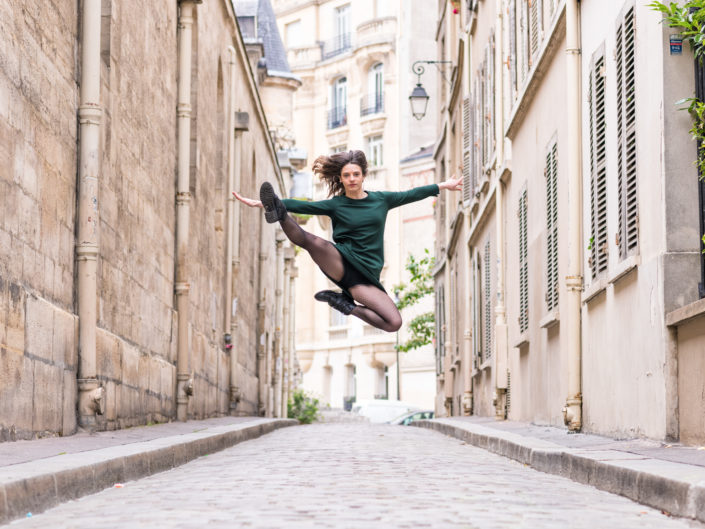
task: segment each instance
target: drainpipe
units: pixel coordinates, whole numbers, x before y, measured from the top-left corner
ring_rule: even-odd
[[[276,251],[275,255],[276,263],[275,296],[275,342],[276,346],[273,352],[274,359],[273,364],[273,416],[277,418],[281,416],[282,387],[283,367],[282,353],[283,349],[282,345],[282,341],[284,337],[283,328],[283,296],[284,274],[283,244],[285,239],[285,235],[281,229],[276,229]]]
[[[228,114],[228,135],[229,139],[228,162],[228,184],[226,192],[227,206],[226,265],[226,301],[224,308],[224,327],[225,331],[224,344],[230,353],[230,413],[234,414],[241,397],[238,382],[238,350],[235,346],[234,339],[238,328],[238,324],[235,318],[237,307],[237,300],[234,296],[233,282],[235,271],[239,265],[239,204],[231,192],[239,189],[241,166],[241,138],[244,131],[248,130],[249,114],[235,111],[236,83],[236,50],[231,45],[228,49],[230,72],[230,106]]]
[[[266,341],[265,325],[266,309],[264,267],[267,256],[263,251],[264,241],[263,220],[263,215],[260,215],[259,224],[259,251],[258,274],[259,285],[258,294],[258,326],[259,340],[257,352],[257,365],[259,392],[259,398],[258,411],[261,416],[266,416],[267,412],[268,392],[267,388]]]
[[[500,73],[495,80],[495,148],[498,172],[496,181],[495,202],[496,239],[497,295],[495,310],[495,341],[496,347],[495,362],[495,385],[497,396],[495,412],[495,419],[500,420],[506,419],[506,395],[508,387],[508,328],[506,320],[505,291],[505,271],[504,214],[504,184],[502,177],[504,166],[504,131],[503,84],[503,17],[502,2],[496,2],[495,57],[495,72]]]
[[[289,352],[288,360],[289,366],[288,395],[287,402],[296,387],[296,377],[295,330],[295,310],[289,311],[289,330],[288,334]],[[295,280],[298,276],[298,268],[296,267],[294,258],[291,259],[292,267],[290,279],[289,298],[289,307],[295,307]],[[292,252],[295,250],[292,247]]]
[[[566,300],[565,304],[566,316],[568,364],[568,395],[563,409],[564,421],[570,430],[577,431],[582,427],[581,360],[581,294],[583,285],[582,268],[582,218],[583,214],[582,201],[582,159],[581,146],[582,142],[581,117],[581,61],[579,9],[579,0],[566,0],[566,50],[568,129],[568,192],[569,196],[568,221],[569,236],[568,241],[568,272],[566,278]]]
[[[281,395],[281,399],[279,411],[279,417],[286,418],[287,414],[286,406],[288,399],[289,359],[290,352],[289,345],[289,333],[290,335],[289,318],[290,308],[289,301],[290,297],[289,293],[290,289],[291,259],[287,255],[284,265],[284,282],[283,295],[282,324],[282,370]],[[286,250],[288,254],[289,247]]]
[[[178,168],[176,202],[176,277],[175,286],[176,306],[178,315],[177,358],[176,414],[179,421],[187,421],[189,397],[193,394],[193,383],[189,370],[188,315],[189,293],[190,286],[188,282],[187,271],[190,193],[189,188],[191,107],[190,103],[191,85],[191,66],[193,14],[196,2],[201,4],[201,0],[181,0],[179,19],[179,63],[178,96],[177,114],[178,122]]]
[[[83,31],[81,65],[80,104],[78,111],[80,145],[79,152],[78,185],[79,189],[78,212],[78,234],[76,246],[78,281],[79,360],[78,369],[78,422],[83,427],[93,428],[96,424],[96,415],[102,415],[104,408],[104,390],[97,379],[96,340],[97,312],[96,308],[97,290],[97,268],[99,229],[98,196],[98,185],[100,169],[100,150],[99,146],[102,111],[100,104],[100,48],[101,4],[99,0],[86,0],[83,5],[82,22]]]

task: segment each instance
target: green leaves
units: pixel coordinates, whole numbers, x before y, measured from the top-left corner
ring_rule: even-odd
[[[318,419],[318,409],[319,403],[318,399],[308,396],[303,390],[297,389],[293,393],[287,404],[287,414],[288,418],[297,419],[303,424],[309,424]]]
[[[435,258],[431,256],[428,249],[424,249],[424,254],[419,260],[410,254],[405,267],[411,274],[410,284],[401,284],[393,287],[399,301],[395,304],[399,310],[413,305],[434,292],[434,283],[432,274]],[[435,312],[426,312],[415,317],[408,323],[411,336],[408,341],[397,346],[398,350],[404,352],[424,346],[432,342],[435,335]]]

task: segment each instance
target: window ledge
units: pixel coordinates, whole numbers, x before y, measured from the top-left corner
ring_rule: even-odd
[[[528,331],[524,331],[524,332],[520,334],[514,345],[515,348],[521,348],[528,345],[529,344],[529,340]]]
[[[612,273],[609,278],[608,282],[611,284],[615,284],[621,279],[628,274],[633,270],[637,269],[640,264],[640,255],[636,254],[637,255],[631,255],[622,261]]]
[[[560,319],[558,310],[554,310],[550,312],[545,316],[543,317],[539,323],[540,328],[549,328],[559,323]]]
[[[582,304],[587,304],[595,298],[606,290],[608,284],[605,278],[601,277],[593,281],[590,286],[586,288],[581,297]]]
[[[705,298],[698,300],[666,314],[666,326],[678,326],[689,322],[694,319],[705,315]]]
[[[477,371],[480,372],[490,368],[492,364],[492,358],[488,358],[490,359],[486,359],[479,367]]]

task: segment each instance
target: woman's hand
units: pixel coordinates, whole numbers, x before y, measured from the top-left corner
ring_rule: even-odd
[[[251,207],[257,207],[262,208],[263,206],[261,201],[247,198],[240,195],[237,192],[233,191],[232,193],[236,199],[248,206]]]
[[[455,178],[455,175],[452,175],[449,179],[439,184],[438,183],[439,189],[446,189],[450,191],[458,191],[462,190],[463,185],[463,181],[462,177],[460,178]]]

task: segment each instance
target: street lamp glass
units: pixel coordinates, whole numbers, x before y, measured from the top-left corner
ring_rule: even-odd
[[[409,97],[413,116],[418,120],[422,119],[425,115],[429,97],[427,93],[420,83],[418,83]]]

